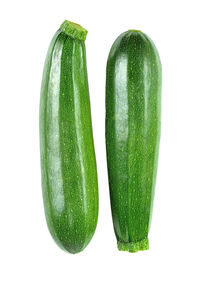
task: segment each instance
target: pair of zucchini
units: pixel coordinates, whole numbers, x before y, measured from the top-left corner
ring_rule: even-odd
[[[43,200],[48,227],[53,238],[61,248],[71,253],[77,253],[83,250],[89,243],[95,231],[98,217],[98,189],[96,163],[92,131],[85,48],[86,30],[74,23],[65,21],[52,39],[47,55],[43,75],[40,102],[40,145]],[[132,252],[148,248],[148,233],[151,215],[157,165],[160,131],[160,112],[161,68],[158,54],[154,45],[150,39],[141,32],[130,30],[119,36],[112,46],[108,59],[106,81],[106,146],[110,193],[113,221],[119,250],[126,250]]]

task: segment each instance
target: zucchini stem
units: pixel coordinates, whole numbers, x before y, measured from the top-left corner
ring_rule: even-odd
[[[77,40],[85,41],[87,34],[87,30],[83,28],[83,27],[76,23],[65,20],[60,27],[60,30],[68,35],[74,39],[79,39]]]
[[[119,251],[127,251],[132,253],[140,251],[147,250],[149,249],[149,242],[148,238],[146,238],[140,241],[135,242],[131,242],[127,243],[119,241],[117,242]]]

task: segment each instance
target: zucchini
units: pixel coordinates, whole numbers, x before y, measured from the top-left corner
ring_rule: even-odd
[[[154,44],[148,36],[139,31],[134,30],[130,30],[121,34],[113,44],[108,57],[106,76],[106,143],[108,174],[112,215],[115,233],[118,245],[118,249],[131,252],[136,252],[140,250],[146,250],[149,246],[148,235],[151,218],[157,169],[160,137],[161,120],[161,65],[158,53]]]
[[[48,227],[51,234],[57,244],[64,250],[70,253],[77,253],[83,250],[87,245],[94,234],[97,222],[98,212],[98,189],[96,163],[93,140],[90,107],[86,60],[85,41],[87,33],[85,29],[78,25],[69,21],[65,21],[52,39],[47,55],[44,68],[41,91],[40,104],[40,141],[41,163],[41,171],[43,198],[45,213]]]

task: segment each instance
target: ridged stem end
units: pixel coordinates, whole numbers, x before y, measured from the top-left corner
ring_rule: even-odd
[[[87,34],[87,30],[83,28],[83,27],[78,24],[71,22],[67,20],[65,20],[60,27],[60,30],[68,35],[74,39],[79,39],[77,40],[85,41]]]
[[[117,242],[118,246],[118,250],[121,251],[127,251],[133,253],[140,251],[147,250],[149,249],[149,242],[148,238],[146,238],[140,241],[136,242],[125,243],[120,241]]]

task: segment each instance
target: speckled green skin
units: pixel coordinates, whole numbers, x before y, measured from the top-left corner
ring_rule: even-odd
[[[68,36],[65,32],[58,30],[51,43],[47,55],[43,75],[40,105],[40,142],[42,183],[43,197],[46,218],[49,230],[56,243],[63,249],[71,253],[77,253],[83,250],[87,245],[94,234],[97,222],[98,212],[98,193],[96,163],[94,149],[92,131],[86,61],[85,45],[84,41],[78,40]]]
[[[118,243],[118,249],[133,252],[148,249],[148,235],[151,217],[157,169],[160,135],[161,95],[161,66],[158,53],[152,41],[146,35],[139,31],[130,30],[118,36],[111,49],[107,63],[106,88],[106,137],[107,159],[110,193],[112,213],[114,228]]]

